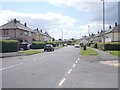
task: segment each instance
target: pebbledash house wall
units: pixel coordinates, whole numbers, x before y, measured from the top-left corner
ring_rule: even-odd
[[[0,30],[1,32],[2,38],[6,37],[7,39],[7,36],[9,40],[10,39],[21,40],[28,41],[30,43],[31,43],[33,38],[32,35],[29,35],[29,32],[19,29],[3,29],[3,30]],[[7,33],[5,34],[4,34],[4,30],[6,30],[7,31],[8,30],[8,35]],[[26,33],[26,34],[25,35],[25,33]]]

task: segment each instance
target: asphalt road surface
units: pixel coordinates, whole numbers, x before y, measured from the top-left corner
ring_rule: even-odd
[[[91,61],[80,57],[80,49],[78,48],[74,48],[73,46],[69,46],[53,51],[55,52],[47,52],[33,55],[27,56],[23,56],[4,58],[2,60],[2,69],[0,69],[1,72],[2,70],[2,87],[5,88],[118,88],[118,68],[107,65],[101,64],[98,62]]]

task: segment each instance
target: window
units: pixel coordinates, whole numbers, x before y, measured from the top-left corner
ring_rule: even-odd
[[[5,36],[5,28],[3,31],[3,32]]]
[[[8,29],[6,29],[6,33],[8,36],[9,32],[8,34]]]
[[[9,34],[8,29],[4,29],[3,31],[4,35],[8,35]]]

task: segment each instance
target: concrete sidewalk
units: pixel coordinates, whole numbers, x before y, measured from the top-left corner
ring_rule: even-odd
[[[0,53],[0,58],[10,57],[21,56],[24,54],[19,54],[16,52],[10,52],[8,53]]]
[[[0,53],[0,58],[11,57],[22,56],[26,56],[26,54],[20,54],[17,52],[9,52],[7,53]],[[43,49],[29,49],[32,50],[38,50],[45,51]],[[26,49],[25,51],[27,51]]]
[[[120,64],[119,63],[119,57],[117,56],[115,56],[104,51],[93,48],[91,49],[96,50],[94,51],[98,52],[98,56],[84,56],[85,59],[86,57],[86,59],[99,62],[103,64],[109,64],[107,65],[117,66],[117,68]],[[83,56],[82,55],[82,57],[83,57]]]

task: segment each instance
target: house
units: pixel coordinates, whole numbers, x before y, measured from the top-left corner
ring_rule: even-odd
[[[27,25],[27,23],[21,24],[23,23],[19,23],[21,22],[15,19],[14,19],[9,22],[1,26],[0,27],[0,38],[1,40],[5,39],[9,39],[18,40],[19,42],[23,42],[32,43],[34,41],[52,41],[52,38],[51,37],[47,32],[43,33],[41,28],[40,32],[38,29],[38,28],[34,30],[30,29]]]
[[[20,41],[18,42],[23,42],[24,41],[30,43],[32,42],[34,38],[32,37],[33,33],[36,33],[26,25],[28,24],[26,22],[25,24],[19,23],[21,22],[15,19],[14,19],[9,22],[1,26],[0,27],[1,39],[14,39]]]
[[[52,37],[46,32],[45,31],[44,35],[43,39],[44,37],[44,41],[50,41],[51,42],[52,41]]]
[[[107,32],[106,30],[105,37],[105,42],[120,42],[119,35],[120,37],[120,25],[116,25],[118,24],[116,22],[114,27],[109,26],[109,30]]]
[[[34,38],[35,36],[35,41],[52,41],[52,37],[46,32],[44,34],[41,28],[40,32],[38,28],[34,30],[35,32],[35,34]]]

